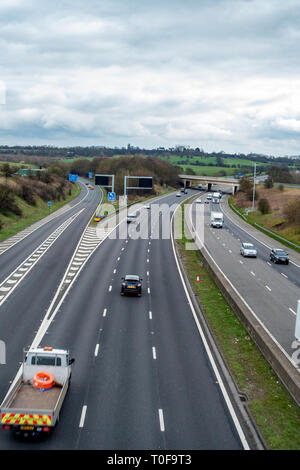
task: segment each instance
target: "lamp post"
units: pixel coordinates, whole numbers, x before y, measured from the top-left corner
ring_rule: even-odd
[[[253,186],[253,192],[252,207],[252,211],[256,210],[255,209],[254,205],[255,199],[255,191],[256,175],[256,163],[254,163],[254,169]]]

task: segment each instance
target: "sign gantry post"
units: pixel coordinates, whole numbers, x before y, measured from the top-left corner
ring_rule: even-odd
[[[114,189],[115,175],[105,175],[95,174],[95,185],[98,185],[107,188],[111,188],[111,192],[109,194],[109,200],[111,201],[115,201],[115,194]],[[110,183],[110,179],[111,177],[111,181]]]

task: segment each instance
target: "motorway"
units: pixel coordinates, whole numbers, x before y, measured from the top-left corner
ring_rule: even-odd
[[[270,249],[263,243],[241,228],[228,217],[228,211],[222,210],[225,206],[224,196],[219,204],[204,204],[204,245],[210,255],[235,288],[261,321],[289,358],[291,358],[293,351],[292,344],[295,339],[294,332],[297,300],[299,299],[300,273],[300,267],[292,262],[288,265],[270,263],[269,258]],[[224,212],[224,224],[222,230],[210,227],[210,211],[220,211]],[[241,242],[253,243],[257,250],[258,258],[245,258],[240,255]],[[192,203],[189,215],[195,226],[197,215],[203,208],[202,204]],[[270,246],[276,246],[276,242],[270,240]]]
[[[72,373],[72,383],[61,412],[60,422],[54,433],[40,442],[17,441],[10,433],[0,432],[0,449],[236,449],[249,448],[235,415],[228,407],[194,319],[176,264],[171,240],[154,236],[136,237],[137,227],[129,225],[128,237],[107,237],[96,250],[85,265],[55,315],[41,342],[41,346],[49,345],[69,349],[76,361]],[[41,324],[86,223],[81,214],[53,244],[1,307],[1,338],[7,344],[7,364],[1,367],[0,395],[2,399],[19,368],[23,348],[31,344]],[[121,277],[126,274],[140,274],[143,279],[143,295],[139,298],[124,297],[120,295]],[[85,199],[86,209],[82,214],[91,216],[100,197],[99,188],[91,200]],[[22,256],[19,252],[17,262],[9,259],[10,267],[4,269],[0,254],[2,280],[20,261]],[[138,226],[143,227],[149,221],[152,210],[142,209]],[[177,202],[175,194],[163,196],[163,204],[173,205]],[[27,239],[24,257],[34,248]],[[125,220],[119,227],[128,228]],[[44,233],[35,246],[48,234]]]

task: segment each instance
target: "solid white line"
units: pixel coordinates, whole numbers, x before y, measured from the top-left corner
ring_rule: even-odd
[[[107,311],[106,307],[103,312],[103,317],[106,317]]]
[[[288,276],[286,274],[282,273],[281,274],[282,276],[288,279]]]
[[[99,344],[97,344],[95,348],[95,353],[94,354],[96,358],[98,355],[99,348]]]
[[[157,357],[156,354],[156,348],[154,347],[152,347],[152,352],[153,358],[155,361]]]
[[[161,409],[158,410],[159,416],[160,428],[161,432],[164,432],[165,430],[164,419],[163,414],[163,410]]]
[[[250,449],[242,428],[237,417],[234,409],[225,387],[221,376],[218,369],[211,351],[207,342],[206,338],[202,329],[193,305],[182,274],[176,254],[174,243],[173,235],[173,231],[171,229],[171,238],[174,256],[183,287],[195,321],[197,327],[204,346],[218,382],[229,411],[244,448],[248,450]],[[176,209],[172,216],[171,224],[173,223],[173,219],[177,209]],[[197,237],[199,237],[194,227],[194,231]],[[202,246],[201,240],[199,239],[201,244]]]
[[[248,235],[253,238],[260,243],[269,249],[271,249],[271,246],[268,245],[264,242],[255,237],[254,235],[250,233],[244,228],[240,225],[237,224],[228,214],[228,213],[223,210],[223,214],[224,213],[226,217],[228,217],[231,222],[237,227],[247,234]],[[300,266],[293,261],[290,260],[290,263],[294,264],[297,268],[300,268]],[[277,242],[280,243],[280,242],[281,241]],[[221,209],[222,211],[222,208]]]
[[[81,429],[84,425],[85,419],[87,408],[87,407],[85,404],[82,409],[82,410],[79,426]]]
[[[21,241],[22,241],[28,236],[32,234],[44,225],[48,223],[58,217],[65,214],[70,210],[75,208],[77,205],[82,203],[89,193],[87,192],[83,199],[81,200],[73,206],[69,207],[67,210],[63,210],[59,213],[60,209],[49,216],[44,217],[48,220],[38,221],[32,225],[36,225],[36,228],[32,230],[28,229],[24,229],[24,231],[22,231],[24,236],[20,235],[20,237],[14,236],[10,237],[12,238],[14,237],[15,242],[5,247],[4,243],[8,244],[8,241],[4,242],[2,242],[3,244],[4,245],[0,244],[0,250],[3,245],[6,249],[2,251],[1,251],[0,255],[4,253],[6,251],[14,246]],[[83,184],[79,182],[82,186],[82,187],[86,189],[84,185]],[[54,218],[52,215],[55,214]]]
[[[47,248],[42,251],[40,256],[32,263],[28,263],[28,261],[39,248],[38,248],[30,255],[11,273],[9,275],[0,285],[4,285],[8,280],[18,272],[24,273],[23,276],[16,276],[19,277],[18,281],[10,291],[8,295],[3,299],[1,300],[0,305],[2,305],[8,298],[17,286],[22,282],[25,277],[41,259],[44,255],[55,242],[73,222],[84,209],[81,209],[79,212],[74,214],[67,219],[59,226],[59,230],[58,234],[55,239],[51,242]],[[52,234],[47,238],[47,240],[51,238]],[[43,245],[45,244],[45,240],[42,244]],[[24,266],[26,267],[19,267]]]

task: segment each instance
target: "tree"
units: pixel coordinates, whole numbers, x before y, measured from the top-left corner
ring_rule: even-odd
[[[273,186],[273,180],[271,176],[270,176],[265,180],[264,185],[264,187],[267,189],[271,189]]]
[[[259,211],[263,214],[266,214],[270,212],[270,206],[269,201],[265,198],[261,198],[258,203],[258,207]]]
[[[8,163],[6,163],[2,165],[2,171],[6,179],[12,176],[14,172],[14,171],[10,166]]]
[[[291,200],[283,207],[283,211],[284,215],[289,223],[297,224],[296,225],[299,231],[300,229],[300,199],[298,198],[294,198],[296,199]]]

